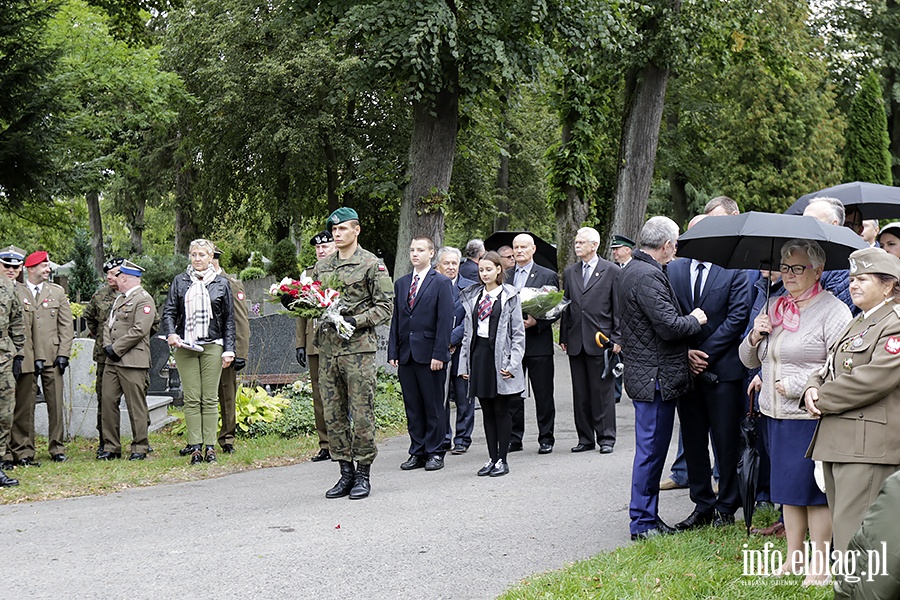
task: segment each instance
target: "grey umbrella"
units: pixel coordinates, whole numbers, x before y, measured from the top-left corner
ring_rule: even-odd
[[[795,215],[801,215],[811,199],[818,197],[831,197],[839,199],[846,206],[855,205],[864,219],[879,219],[900,217],[900,187],[896,187],[864,182],[851,182],[823,189],[800,197],[792,206],[787,209],[786,214]]]

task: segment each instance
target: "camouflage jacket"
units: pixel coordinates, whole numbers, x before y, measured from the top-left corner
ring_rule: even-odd
[[[0,353],[9,355],[10,359],[14,356],[20,354],[25,342],[25,330],[23,309],[13,283],[4,277],[0,279]],[[11,360],[3,362],[11,365]]]
[[[393,306],[393,285],[383,261],[359,246],[352,256],[344,261],[337,252],[317,262],[311,273],[312,278],[326,283],[329,278],[336,277],[339,282],[343,315],[351,317],[356,320],[356,329],[350,340],[341,339],[332,325],[326,323],[318,326],[314,342],[322,354],[330,356],[374,352],[377,348],[376,326],[389,321]]]
[[[110,311],[119,292],[105,283],[92,297],[83,314],[90,333],[95,340],[93,355],[93,361],[105,364],[106,356],[103,350],[104,342],[103,334],[105,324],[109,317]]]

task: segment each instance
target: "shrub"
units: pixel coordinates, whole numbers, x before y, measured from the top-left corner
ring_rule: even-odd
[[[236,249],[232,249],[227,264],[233,272],[239,272],[248,266],[250,259],[250,252],[241,248]]]
[[[255,279],[259,279],[265,277],[266,273],[264,269],[250,266],[244,269],[239,273],[239,278],[243,281],[247,281]]]
[[[236,397],[236,434],[245,437],[255,437],[261,428],[261,424],[271,424],[280,418],[284,409],[290,405],[290,400],[281,395],[271,395],[262,387],[251,388],[240,385]],[[173,433],[181,435],[186,431],[186,423],[182,420],[173,426]],[[222,428],[221,416],[218,423],[218,428]]]
[[[101,280],[93,265],[92,251],[88,234],[86,230],[79,228],[75,233],[73,254],[71,259],[75,264],[69,277],[69,288],[68,295],[70,299],[85,302],[89,301],[96,290]]]
[[[189,263],[187,257],[178,254],[158,256],[147,256],[139,258],[136,262],[145,269],[142,277],[141,286],[154,297],[157,307],[162,307],[170,285],[175,276],[184,271]]]
[[[296,260],[297,258],[295,245],[288,239],[283,239],[275,245],[273,252],[271,262],[268,266],[268,274],[276,277],[276,279],[280,280],[286,277],[297,277],[297,267]]]

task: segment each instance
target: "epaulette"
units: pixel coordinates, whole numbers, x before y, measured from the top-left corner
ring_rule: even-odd
[[[900,304],[895,304],[892,308],[893,312],[899,317],[900,317]]]

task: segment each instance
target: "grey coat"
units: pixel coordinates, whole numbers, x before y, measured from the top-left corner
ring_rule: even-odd
[[[522,365],[525,349],[525,331],[520,300],[514,287],[508,284],[503,284],[499,302],[501,306],[501,313],[497,328],[497,336],[495,341],[494,352],[497,375],[497,393],[505,395],[522,393],[525,389],[525,377]],[[465,310],[465,330],[461,347],[458,375],[469,375],[471,367],[471,345],[476,334],[473,325],[473,314],[479,297],[484,287],[482,284],[475,284],[461,291],[460,300]],[[499,373],[503,369],[513,374],[512,378],[505,378]]]

